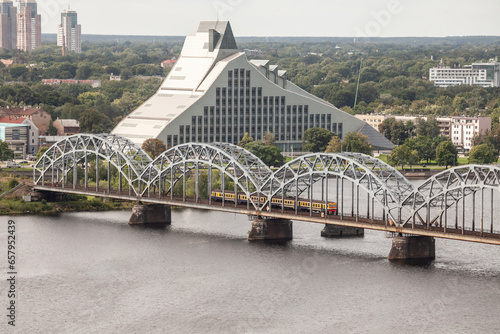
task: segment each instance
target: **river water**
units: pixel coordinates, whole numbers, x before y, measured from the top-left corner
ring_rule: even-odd
[[[2,254],[7,254],[7,222],[9,218],[16,222],[17,245],[16,328],[7,325],[7,264],[5,255],[0,261],[2,317],[0,332],[35,333],[498,333],[500,329],[500,247],[447,240],[436,240],[436,262],[426,267],[392,264],[386,259],[392,242],[381,232],[366,230],[364,238],[338,239],[325,239],[320,236],[322,225],[300,222],[294,222],[294,240],[286,245],[251,244],[245,240],[251,224],[246,216],[188,209],[172,211],[172,225],[164,229],[132,228],[127,223],[131,212],[79,213],[63,214],[58,217],[1,217],[0,246]]]

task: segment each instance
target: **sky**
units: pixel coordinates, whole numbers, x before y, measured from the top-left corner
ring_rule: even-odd
[[[317,36],[340,37],[386,37],[427,36],[431,37],[484,35],[491,36],[500,36],[500,0],[315,0],[301,1],[279,0],[85,0],[38,0],[38,10],[42,17],[42,33],[55,33],[60,20],[60,12],[70,5],[72,9],[77,11],[83,34],[183,36],[196,31],[200,20],[229,20],[235,36]]]

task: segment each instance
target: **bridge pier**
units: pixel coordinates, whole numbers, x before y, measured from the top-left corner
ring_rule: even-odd
[[[331,238],[354,237],[364,237],[364,229],[355,227],[343,226],[329,224],[325,224],[325,225],[324,229],[320,232],[322,237]]]
[[[138,204],[133,207],[132,211],[132,215],[129,221],[129,225],[159,226],[165,226],[171,224],[171,207],[168,205],[158,204],[154,204],[146,205]]]
[[[269,219],[257,218],[252,221],[252,228],[248,236],[248,241],[279,242],[285,242],[293,240],[293,230],[292,221],[287,219],[274,219],[276,218]]]
[[[435,260],[435,240],[433,237],[421,236],[398,236],[393,238],[392,243],[392,247],[388,257],[391,262],[427,263]]]

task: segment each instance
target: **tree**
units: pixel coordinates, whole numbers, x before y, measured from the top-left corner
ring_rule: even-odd
[[[47,132],[46,131],[46,135],[51,136],[57,136],[58,132],[57,128],[53,125],[53,121],[51,119],[49,125]]]
[[[267,165],[277,167],[281,166],[284,162],[284,158],[280,150],[276,146],[272,145],[266,145],[259,140],[257,141],[253,141],[246,144],[244,148],[256,156],[261,160]]]
[[[303,150],[311,152],[324,152],[328,144],[332,138],[334,134],[330,131],[324,128],[314,127],[305,131],[303,135]]]
[[[412,150],[408,145],[404,144],[393,149],[392,153],[388,157],[388,163],[393,166],[400,165],[403,170],[406,164],[407,165],[411,166],[418,163],[419,159],[418,154],[416,150]]]
[[[9,150],[8,144],[7,142],[0,140],[0,161],[3,161],[11,159],[14,157],[14,153],[10,148]]]
[[[37,153],[36,156],[36,162],[40,161],[39,160],[48,149],[47,147],[41,147]]]
[[[112,129],[113,125],[112,121],[104,114],[94,109],[88,109],[78,118],[80,125],[80,129],[82,133],[107,133]]]
[[[251,137],[247,131],[241,140],[238,144],[238,146],[243,147],[243,148],[249,143],[254,141],[253,137]]]
[[[146,152],[152,155],[153,160],[166,150],[166,146],[164,142],[158,139],[154,138],[150,138],[146,140],[145,140],[143,144],[142,145],[142,149]]]
[[[360,133],[351,132],[346,135],[344,140],[342,146],[343,151],[348,152],[354,152],[361,153],[369,155],[372,155],[373,149],[371,145],[368,141],[368,137]]]
[[[416,131],[417,135],[422,136],[428,136],[435,137],[439,136],[440,132],[439,124],[438,123],[435,117],[428,117],[427,121],[421,118],[418,118],[416,122]]]
[[[327,153],[336,153],[341,152],[342,148],[342,144],[340,138],[336,135],[334,135],[328,144],[325,151]]]
[[[107,104],[107,99],[105,95],[99,92],[86,92],[84,93],[83,93],[78,96],[78,100],[84,105],[88,107],[92,107],[99,106],[105,104]]]
[[[411,148],[412,150],[416,150],[418,152],[419,160],[426,160],[427,164],[431,160],[435,159],[436,155],[436,148],[439,143],[446,139],[443,137],[439,137],[433,138],[429,136],[422,136],[422,135],[415,138],[411,138],[405,141],[405,144]]]
[[[275,145],[275,141],[276,141],[275,135],[270,132],[266,132],[263,138],[263,143],[266,145]]]
[[[493,147],[492,147],[487,144],[482,144],[473,147],[470,152],[468,160],[469,164],[488,164],[496,162],[498,160],[498,156],[496,155],[495,155]]]
[[[447,140],[442,142],[437,146],[436,151],[436,160],[438,165],[445,166],[448,168],[448,166],[458,166],[458,154],[457,150],[451,141]]]
[[[500,152],[500,127],[497,127],[497,128],[491,131],[487,131],[479,133],[479,134],[474,136],[473,141],[474,146],[480,145],[482,144],[486,144],[493,148],[494,148],[494,153],[497,154]]]

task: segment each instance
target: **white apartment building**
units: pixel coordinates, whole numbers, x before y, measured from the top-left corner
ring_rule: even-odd
[[[438,67],[429,69],[429,80],[434,82],[436,86],[445,87],[465,84],[470,85],[477,85],[483,87],[500,87],[500,63],[493,59],[486,63],[475,63],[458,68],[453,68],[448,66],[444,66],[442,62]]]
[[[451,128],[451,140],[455,146],[462,146],[466,150],[470,150],[473,146],[473,140],[474,136],[484,132],[487,130],[491,130],[491,117],[452,117]]]
[[[462,147],[466,150],[470,150],[473,145],[473,140],[474,136],[485,132],[486,130],[491,131],[491,117],[460,117],[452,116],[450,117],[436,117],[440,130],[441,135],[451,139],[454,145],[458,147]],[[417,119],[421,118],[422,119],[427,120],[427,116],[398,116],[387,114],[357,114],[355,117],[366,122],[376,130],[378,131],[378,125],[388,118],[394,118],[399,121],[405,122],[411,120],[416,124]]]

